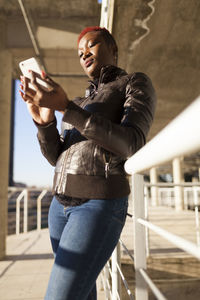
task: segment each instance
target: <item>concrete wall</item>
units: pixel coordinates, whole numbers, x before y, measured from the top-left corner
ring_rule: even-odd
[[[10,112],[11,104],[10,106],[11,98],[11,93],[12,71],[12,57],[8,50],[4,48],[4,42],[5,22],[1,18],[0,23],[0,81],[1,85],[0,94],[0,259],[5,256],[6,241],[7,229],[7,198],[8,190],[7,192],[8,182],[8,177],[9,155],[10,129]]]

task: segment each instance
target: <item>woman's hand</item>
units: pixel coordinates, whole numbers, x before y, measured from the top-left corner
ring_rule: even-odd
[[[40,75],[32,71],[31,72],[31,80],[26,77],[21,76],[21,83],[20,88],[22,89],[23,93],[20,90],[20,95],[27,104],[28,110],[35,122],[39,124],[44,125],[49,123],[54,120],[55,116],[55,110],[61,111],[61,112],[65,110],[69,102],[68,98],[62,87],[55,82],[45,74]],[[41,79],[47,83],[51,87],[48,89],[44,89],[41,85],[36,82],[36,78]],[[30,82],[35,89],[35,91],[29,87]]]

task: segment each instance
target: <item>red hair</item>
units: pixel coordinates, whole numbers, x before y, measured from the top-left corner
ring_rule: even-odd
[[[103,31],[110,34],[110,33],[106,28],[97,26],[93,26],[91,27],[87,27],[81,31],[81,32],[78,38],[78,45],[81,39],[86,33],[94,31]]]

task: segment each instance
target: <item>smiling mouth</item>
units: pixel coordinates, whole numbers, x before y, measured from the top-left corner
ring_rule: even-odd
[[[91,66],[93,62],[93,59],[91,59],[85,62],[85,67],[87,68]]]

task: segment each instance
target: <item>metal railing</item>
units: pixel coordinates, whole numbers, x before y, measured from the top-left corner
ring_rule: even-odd
[[[42,217],[41,210],[41,203],[48,191],[51,191],[47,189],[31,188],[11,187],[10,188],[9,186],[8,191],[10,194],[10,196],[17,192],[19,192],[19,194],[16,199],[16,235],[20,235],[20,216],[21,216],[20,212],[20,208],[23,207],[23,233],[26,233],[28,230],[28,205],[30,198],[30,192],[34,191],[39,193],[36,200],[37,221],[36,222],[37,230],[40,231],[41,229],[41,215]],[[20,205],[23,200],[23,206]]]
[[[183,197],[184,205],[184,209],[187,210],[188,208],[194,210],[194,214],[196,235],[196,242],[199,247],[200,245],[200,224],[199,220],[200,218],[199,216],[200,214],[199,210],[200,206],[200,183],[198,182],[192,183],[194,182],[186,182],[178,184],[174,183],[161,183],[153,184],[144,182],[145,188],[146,186],[145,192],[145,196],[146,196],[148,200],[147,201],[151,199],[147,187],[157,187],[158,189],[158,205],[161,206],[175,207],[175,186],[179,186],[183,188],[183,192],[184,198]],[[149,248],[147,243],[147,250],[149,254]],[[145,207],[147,210],[148,206],[146,202]],[[147,234],[148,236],[148,232],[147,230]],[[147,217],[147,212],[146,215]]]
[[[125,169],[128,174],[132,175],[132,191],[133,211],[134,215],[133,219],[134,233],[134,260],[125,245],[125,249],[134,262],[135,272],[135,289],[134,298],[137,300],[148,300],[148,286],[157,299],[161,300],[165,300],[166,298],[153,282],[146,271],[147,267],[147,245],[148,241],[147,234],[147,230],[151,230],[158,235],[167,240],[179,248],[200,260],[200,247],[189,241],[167,231],[147,220],[147,205],[145,205],[144,189],[145,186],[143,178],[142,172],[162,164],[180,156],[187,155],[200,149],[200,124],[199,120],[200,106],[200,96],[186,109],[138,152],[126,161],[125,165]],[[109,273],[110,269],[107,267],[109,271],[104,271],[105,276],[104,285],[108,282],[108,284],[105,288],[106,292],[106,299],[110,299],[115,300],[120,299],[120,285],[118,285],[120,274],[124,283],[130,299],[133,299],[133,296],[129,289],[124,277],[121,273],[121,269],[117,266],[118,274],[114,271],[115,280],[114,284],[112,280],[112,289],[110,286],[109,276],[113,277],[113,272]],[[112,258],[112,265],[117,265],[119,260],[115,254]],[[198,200],[197,196],[198,188],[194,188],[195,202],[197,207]],[[114,252],[118,251],[119,245]],[[114,287],[118,291],[113,291]]]

